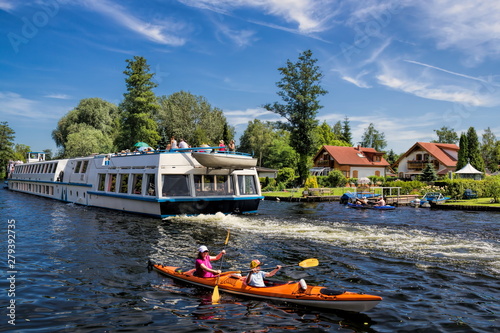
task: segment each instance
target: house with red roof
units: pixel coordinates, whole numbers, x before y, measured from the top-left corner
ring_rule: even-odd
[[[427,163],[431,163],[434,167],[438,175],[448,175],[451,173],[456,171],[456,167],[458,156],[459,147],[454,144],[416,142],[406,153],[402,154],[398,160],[392,165],[393,168],[397,168],[399,178],[404,179],[415,179],[415,177],[421,174]]]
[[[332,169],[340,170],[346,178],[359,178],[371,176],[386,176],[389,171],[389,163],[383,158],[384,152],[379,152],[372,148],[367,148],[358,146],[354,147],[332,146],[324,145],[313,158],[313,162],[314,166],[311,170],[312,174],[317,175],[327,175]]]

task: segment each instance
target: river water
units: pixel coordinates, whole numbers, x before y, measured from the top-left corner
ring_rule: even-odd
[[[335,202],[314,203],[262,202],[258,214],[246,216],[221,215],[171,218],[163,220],[74,205],[0,189],[0,202],[3,262],[1,331],[18,332],[500,332],[500,214],[493,212],[467,212],[401,207],[393,211],[360,211],[344,207]],[[379,295],[385,298],[376,308],[364,313],[320,310],[258,300],[221,293],[221,304],[210,304],[211,291],[176,282],[147,268],[148,259],[191,269],[198,245],[206,244],[213,253],[222,250],[228,231],[230,235],[222,270],[246,269],[254,257],[265,262],[265,266],[294,265],[281,270],[274,278],[286,280],[304,278],[309,284]],[[317,258],[320,263],[318,267],[302,268],[295,264],[307,258]],[[15,266],[8,267],[8,239],[15,231],[15,243],[10,239],[11,259],[15,259]]]

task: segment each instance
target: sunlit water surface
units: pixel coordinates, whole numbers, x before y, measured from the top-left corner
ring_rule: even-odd
[[[8,324],[7,308],[3,307],[1,330],[24,332],[305,332],[500,332],[500,282],[500,213],[447,211],[401,207],[393,211],[360,211],[347,208],[336,203],[295,203],[262,201],[258,214],[247,216],[226,216],[222,215],[172,218],[162,220],[73,205],[22,194],[0,190],[0,207],[3,233],[2,252],[7,253],[7,220],[15,220],[16,240],[15,326]],[[146,268],[148,259],[191,269],[198,245],[206,245],[215,253],[222,249],[229,229],[230,235],[222,270],[246,269],[251,259],[258,258],[268,266],[293,265],[281,270],[275,278],[287,280],[304,278],[309,284],[379,295],[385,299],[376,307],[365,313],[320,310],[258,300],[221,293],[221,304],[211,305],[211,291],[176,282]],[[302,268],[295,264],[306,258],[317,258],[321,265],[311,268]],[[8,280],[1,279],[2,290],[10,289]]]

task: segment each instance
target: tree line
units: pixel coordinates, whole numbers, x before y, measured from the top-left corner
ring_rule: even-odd
[[[86,98],[59,120],[51,135],[59,150],[54,158],[65,158],[88,155],[94,153],[109,153],[133,148],[135,142],[145,142],[154,148],[166,148],[171,136],[182,138],[194,147],[202,144],[215,145],[221,140],[227,143],[235,137],[235,128],[229,125],[221,109],[213,106],[203,97],[180,91],[167,96],[156,96],[152,90],[158,86],[153,80],[154,76],[145,58],[137,56],[126,61],[125,77],[126,89],[123,100],[118,106],[99,98]],[[292,168],[296,173],[301,184],[307,179],[312,162],[312,157],[322,145],[353,146],[350,124],[347,117],[331,126],[324,121],[320,125],[316,115],[322,107],[319,102],[319,97],[328,93],[321,85],[322,74],[311,51],[307,50],[300,54],[296,63],[288,60],[283,67],[277,68],[282,78],[276,84],[281,101],[262,105],[266,110],[279,114],[284,121],[272,122],[255,119],[249,122],[239,141],[238,151],[254,154],[259,160],[258,165],[275,169]],[[468,162],[481,171],[497,171],[500,157],[500,144],[489,128],[484,131],[482,144],[478,142],[477,135],[472,127],[460,136],[451,128],[443,127],[435,132],[439,138],[433,142],[452,143],[461,142],[457,170]],[[3,164],[10,159],[23,159],[30,147],[22,145],[13,145],[13,132],[5,122],[0,124],[0,159]],[[366,129],[359,144],[382,152],[387,145],[384,133],[378,131],[372,122]],[[395,162],[399,156],[391,150],[384,155],[389,163]]]

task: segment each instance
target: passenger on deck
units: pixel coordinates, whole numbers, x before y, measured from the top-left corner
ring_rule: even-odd
[[[386,204],[386,202],[383,196],[375,203],[375,206],[385,206]]]
[[[234,152],[236,151],[235,145],[235,141],[233,140],[232,139],[228,145],[229,151]]]
[[[171,149],[176,149],[178,148],[177,143],[177,142],[174,136],[172,136],[170,141],[171,147]]]
[[[179,148],[188,148],[189,146],[186,141],[182,138],[181,137],[179,144]]]
[[[359,199],[356,200],[356,204],[359,205],[368,205],[368,201],[366,197],[364,195],[361,200]]]
[[[271,277],[275,275],[281,268],[281,266],[277,265],[275,269],[272,271],[268,273],[260,270],[261,268],[261,263],[259,260],[255,259],[251,261],[250,266],[251,270],[247,276],[245,282],[247,284],[251,286],[258,287],[266,287],[265,283],[264,282],[264,278]]]
[[[225,140],[220,140],[219,143],[219,147],[222,147],[218,149],[220,150],[218,151],[223,151],[227,150],[224,148],[226,147],[224,141]]]
[[[223,250],[216,256],[210,256],[208,248],[203,245],[198,248],[198,254],[197,258],[195,262],[195,271],[194,275],[200,277],[206,278],[213,277],[217,274],[221,274],[221,271],[212,269],[211,261],[217,260],[221,259],[226,252],[227,251]]]

